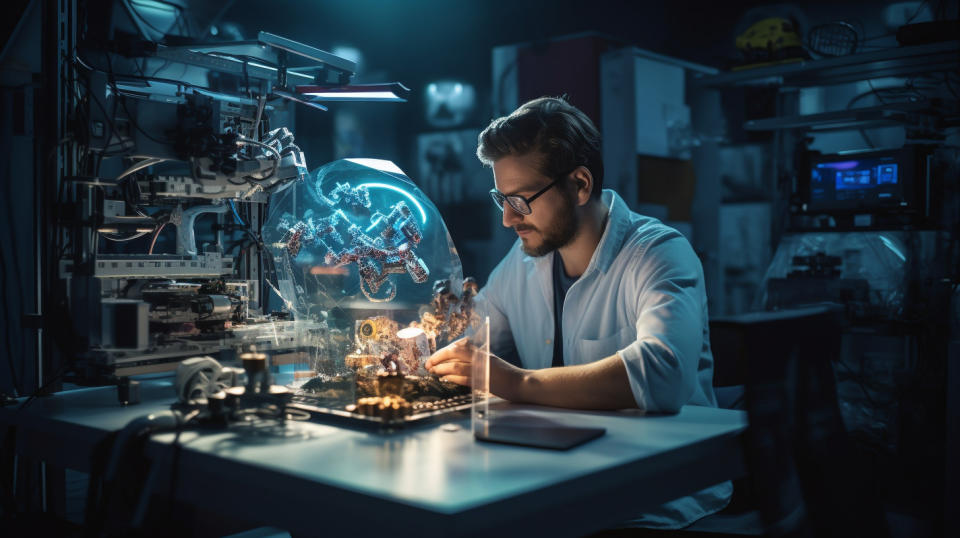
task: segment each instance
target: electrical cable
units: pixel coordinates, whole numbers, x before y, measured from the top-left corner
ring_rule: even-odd
[[[104,233],[100,233],[100,236],[107,240],[115,242],[125,242],[135,240],[149,234],[151,232],[138,232],[128,237],[118,238],[114,236]]]
[[[145,448],[146,442],[152,434],[182,428],[186,418],[176,410],[153,413],[133,419],[121,430],[111,433],[106,442],[100,443],[95,451],[88,492],[86,516],[84,527],[90,535],[102,535],[109,525],[116,532],[117,523],[127,525],[125,531],[131,531],[130,525],[135,525],[138,515],[143,515],[139,508],[145,508],[143,495],[149,495],[150,464],[146,459]],[[128,517],[131,513],[134,519],[118,521],[117,517]],[[114,518],[112,522],[107,519]]]
[[[166,221],[161,224],[154,233],[154,235],[149,248],[148,254],[151,255],[153,254],[153,250],[155,246],[157,239],[164,228],[170,221]]]
[[[114,83],[113,89],[114,99],[113,97],[111,112],[109,117],[115,120],[117,117],[117,108],[120,97],[119,93],[115,84]],[[103,155],[101,155],[97,162],[97,167],[95,171],[95,175],[99,178],[100,172],[100,166],[102,162]],[[105,147],[109,147],[110,139],[106,139]]]
[[[243,137],[238,137],[237,143],[241,145],[254,145],[265,149],[273,153],[277,161],[282,159],[281,155],[278,150],[264,143],[251,139]]]
[[[112,65],[112,61],[110,57],[111,53],[106,51],[105,56],[108,68],[107,74],[108,78],[108,83],[111,85],[115,95],[115,104],[119,103],[124,110],[131,125],[139,132],[152,141],[165,145],[174,145],[173,141],[162,140],[155,137],[143,130],[136,121],[126,105],[125,97],[120,93]]]
[[[116,127],[115,120],[116,114],[115,110],[117,105],[116,101],[117,97],[114,97],[114,111],[112,114],[107,112],[106,108],[93,91],[88,80],[80,76],[78,64],[83,66],[91,72],[95,71],[102,72],[94,69],[85,63],[78,57],[74,57],[72,61],[67,62],[73,69],[77,81],[82,80],[84,86],[86,90],[86,97],[94,103],[99,108],[103,115],[109,129],[108,133],[105,139],[107,143],[103,152],[97,152],[102,155],[107,148],[111,146],[110,141],[115,133],[119,131]],[[125,144],[124,140],[119,142],[119,144]],[[98,174],[99,162],[96,168]],[[125,152],[121,152],[117,154],[122,154]]]
[[[158,158],[148,158],[135,164],[127,169],[114,179],[118,184],[124,178],[138,171],[159,163],[165,162],[168,159]],[[134,240],[149,234],[150,232],[139,232],[127,237],[118,237],[112,234],[101,233],[101,236],[105,239],[116,242],[124,242]],[[138,214],[143,217],[149,216],[139,209],[135,207]],[[126,203],[130,204],[130,200],[126,200]]]
[[[244,227],[247,226],[243,220],[240,216],[237,210],[233,200],[227,200],[232,210],[237,223]]]
[[[18,407],[17,412],[22,411],[31,404],[33,400],[55,382],[62,378],[68,372],[68,360],[63,360],[57,373],[40,386]]]
[[[118,182],[122,179],[131,174],[151,166],[167,161],[169,159],[161,158],[148,158],[135,164],[124,171],[115,178],[115,182]]]
[[[853,97],[848,103],[846,108],[850,111],[855,103],[869,96],[874,96],[879,103],[884,106],[895,105],[902,102],[909,102],[924,99],[931,99],[920,90],[932,90],[935,86],[917,86],[913,78],[906,81],[902,87],[876,88],[871,79],[867,79],[870,90],[859,94]],[[877,147],[870,137],[867,134],[866,129],[861,128],[856,130],[858,131],[866,144],[873,148]],[[898,99],[900,101],[891,101],[887,98]]]
[[[280,152],[271,146],[255,140],[239,137],[237,143],[241,145],[251,145],[260,147],[268,151],[273,153],[275,157],[274,162],[274,166],[266,177],[258,178],[254,178],[250,176],[245,176],[245,179],[249,181],[264,181],[268,180],[274,176],[279,168],[280,163],[282,159]]]

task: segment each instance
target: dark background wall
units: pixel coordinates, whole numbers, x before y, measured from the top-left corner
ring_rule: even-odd
[[[383,136],[394,135],[400,144],[399,154],[392,157],[405,169],[412,169],[410,146],[416,134],[430,129],[423,120],[423,88],[433,79],[457,79],[474,84],[478,91],[479,108],[474,123],[481,126],[490,119],[491,49],[498,45],[540,41],[563,35],[590,31],[607,35],[616,40],[656,52],[711,65],[725,66],[735,58],[734,40],[738,21],[747,10],[773,3],[740,1],[702,2],[687,0],[667,2],[544,0],[519,1],[503,0],[450,2],[443,0],[386,1],[382,0],[330,1],[326,2],[238,0],[225,9],[221,21],[237,23],[246,38],[261,30],[281,35],[327,50],[346,44],[362,50],[365,60],[360,81],[399,80],[412,89],[409,104],[395,106],[396,122]],[[855,14],[868,18],[878,10],[876,2],[844,4],[805,1],[803,10],[814,13],[828,9],[837,16]],[[331,114],[298,114],[298,139],[320,137],[332,129]],[[333,146],[316,139],[307,141],[310,161],[319,163],[333,158]],[[201,23],[215,17],[219,4],[213,3],[192,8]]]
[[[290,0],[236,0],[232,2],[192,3],[190,10],[201,29],[215,21],[223,39],[230,26],[244,38],[253,38],[258,31],[267,31],[329,51],[341,46],[356,47],[364,56],[355,82],[400,81],[411,89],[407,104],[332,103],[330,113],[296,106],[295,134],[311,169],[336,158],[351,156],[387,158],[397,163],[415,182],[424,178],[417,155],[419,134],[439,131],[426,122],[426,86],[436,80],[457,80],[475,86],[477,107],[465,123],[455,129],[482,129],[492,118],[510,111],[494,109],[492,48],[519,43],[543,44],[558,37],[589,32],[604,36],[613,42],[720,68],[728,67],[738,61],[734,40],[752,22],[763,16],[792,16],[802,27],[840,19],[861,23],[869,36],[882,35],[879,18],[883,2],[805,2],[801,4],[748,1],[711,2],[684,0],[668,2],[545,0],[501,0],[479,1],[412,0],[404,1],[368,0],[311,2]],[[483,280],[512,239],[495,222],[497,216],[488,208],[476,208],[468,215],[469,204],[447,208],[438,200],[468,273]],[[364,141],[353,147],[357,155],[336,151],[336,137],[345,111]],[[489,221],[491,244],[471,245],[466,228]],[[596,73],[583,73],[587,85],[599,87]],[[470,181],[485,181],[490,176],[477,172],[470,176]],[[573,104],[584,106],[574,94]]]

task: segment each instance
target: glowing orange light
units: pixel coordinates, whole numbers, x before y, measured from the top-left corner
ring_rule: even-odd
[[[344,267],[313,266],[309,270],[310,275],[346,275],[349,271]]]

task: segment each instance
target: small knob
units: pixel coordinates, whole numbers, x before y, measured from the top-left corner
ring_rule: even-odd
[[[267,355],[262,353],[249,352],[251,353],[244,353],[240,355],[241,362],[248,375],[255,374],[266,371]]]

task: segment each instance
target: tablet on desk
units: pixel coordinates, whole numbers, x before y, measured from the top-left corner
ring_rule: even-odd
[[[475,438],[481,441],[559,450],[567,450],[599,437],[605,434],[606,428],[571,427],[567,426],[533,427],[505,424],[492,424],[481,430],[475,431]]]

